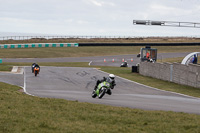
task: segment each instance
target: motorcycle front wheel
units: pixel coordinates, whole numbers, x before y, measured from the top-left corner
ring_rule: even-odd
[[[102,87],[100,90],[99,94],[98,98],[99,97],[100,100],[105,94],[106,90],[106,88]]]
[[[36,77],[38,72],[36,71],[35,71],[35,75]]]

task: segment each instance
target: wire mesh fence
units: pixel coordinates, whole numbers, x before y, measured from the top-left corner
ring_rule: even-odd
[[[103,38],[138,38],[140,37],[126,36],[0,36],[0,40],[23,40],[38,39],[88,39]]]
[[[169,37],[171,36],[167,37],[169,36],[162,37],[158,36],[151,36],[147,37],[145,36],[141,37],[140,35],[140,37],[134,36],[0,36],[0,40],[23,40],[38,39],[44,39],[48,40],[53,39],[104,39],[102,38],[109,39],[123,39],[128,38],[132,39],[136,38],[134,39],[141,38],[200,38],[200,37],[196,37],[192,36],[194,37],[190,36],[192,37],[184,36],[175,36]]]

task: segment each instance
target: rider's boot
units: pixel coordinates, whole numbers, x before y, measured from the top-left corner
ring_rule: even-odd
[[[97,89],[97,84],[94,88],[94,91],[98,90]]]
[[[95,86],[93,92],[93,94],[95,94],[97,89],[97,86]]]
[[[92,96],[94,99],[97,95],[96,93],[97,87],[97,86],[95,86],[93,92],[92,91]]]

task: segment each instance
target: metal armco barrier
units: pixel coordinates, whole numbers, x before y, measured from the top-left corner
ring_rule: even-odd
[[[2,49],[13,48],[34,48],[38,47],[36,48],[47,47],[79,47],[79,44],[77,43],[32,43],[30,44],[8,44],[0,45],[1,50]]]
[[[189,43],[191,42],[187,42],[185,43],[79,43],[79,47],[86,46],[144,46],[148,45],[153,46],[199,46],[200,44],[200,42],[196,42],[192,43],[193,42]]]

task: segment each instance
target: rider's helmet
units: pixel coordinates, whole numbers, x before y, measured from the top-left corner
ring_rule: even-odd
[[[115,78],[115,75],[113,74],[109,74],[109,78],[112,80],[116,79]]]
[[[32,66],[35,66],[36,63],[33,63]]]

